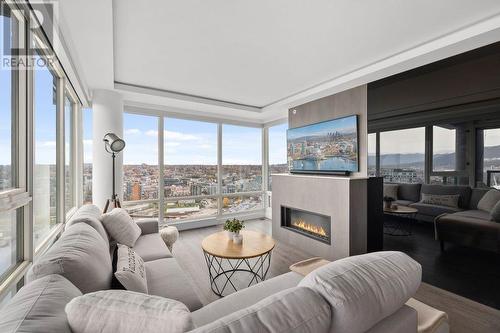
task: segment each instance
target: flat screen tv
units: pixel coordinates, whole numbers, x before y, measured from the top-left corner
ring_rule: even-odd
[[[352,115],[292,129],[287,130],[287,149],[289,169],[291,173],[318,173],[347,174],[359,171],[358,160],[358,119],[357,115]]]

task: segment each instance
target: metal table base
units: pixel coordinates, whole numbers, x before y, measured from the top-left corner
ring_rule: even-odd
[[[248,287],[254,284],[264,281],[269,270],[271,259],[271,251],[257,257],[251,258],[232,259],[219,257],[212,255],[204,251],[204,255],[208,269],[211,288],[214,293],[220,297],[224,297],[233,292],[238,291],[238,289],[231,279],[233,278],[236,272],[245,272],[249,274],[251,278],[247,286]],[[233,289],[229,293],[224,294],[227,288]],[[252,259],[256,259],[254,263],[252,263]]]

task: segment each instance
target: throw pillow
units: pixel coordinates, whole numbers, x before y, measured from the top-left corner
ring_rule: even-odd
[[[461,195],[455,194],[457,195],[444,195],[428,194],[422,193],[422,198],[420,202],[426,204],[427,204],[450,207],[454,208],[458,208],[458,204],[460,196]]]
[[[141,234],[141,230],[137,223],[133,221],[125,209],[119,208],[114,208],[111,212],[103,214],[101,217],[101,220],[106,230],[112,238],[118,242],[118,243],[133,247],[136,241]]]
[[[65,309],[72,332],[79,333],[99,332],[104,333],[133,333],[166,332],[177,333],[190,331],[194,328],[190,312],[185,305],[178,301],[166,298],[121,290],[107,290],[88,294],[75,298],[68,303]]]
[[[394,200],[398,200],[398,189],[399,185],[397,184],[384,184],[383,187],[383,196],[386,197],[390,197],[394,199]]]
[[[132,249],[127,246],[118,243],[116,271],[114,275],[124,288],[128,290],[137,292],[148,293],[146,275],[144,263],[143,259]]]
[[[496,222],[500,222],[500,201],[495,204],[495,205],[492,209],[490,213],[492,220]]]
[[[495,189],[491,189],[486,193],[484,195],[480,200],[477,205],[477,209],[485,211],[488,212],[492,213],[491,212],[493,208],[500,200],[500,191],[499,191]]]

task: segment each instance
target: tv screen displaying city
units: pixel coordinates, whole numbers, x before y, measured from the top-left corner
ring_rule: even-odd
[[[354,115],[287,130],[287,144],[288,164],[291,173],[348,173],[358,171],[358,120],[356,115]]]

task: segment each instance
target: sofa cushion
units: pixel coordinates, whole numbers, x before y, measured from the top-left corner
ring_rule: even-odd
[[[421,283],[421,265],[402,252],[388,251],[384,252],[378,252],[341,259],[319,268],[306,276],[299,284],[313,289],[320,293],[329,303],[332,309],[331,332],[340,333],[350,333],[365,332],[381,320],[393,314],[404,305],[406,301],[414,295]]]
[[[495,221],[496,222],[500,222],[500,201],[495,204],[495,205],[492,209],[490,213],[491,220]]]
[[[493,208],[500,200],[500,191],[499,191],[495,189],[491,189],[486,193],[484,195],[479,201],[477,205],[477,209],[480,210],[486,211],[486,212],[490,213]]]
[[[26,285],[19,290],[13,298],[0,312],[0,332],[13,332],[66,333],[72,333],[63,308],[74,298],[82,295],[80,291],[63,276],[54,274],[46,276]]]
[[[150,261],[165,258],[171,258],[172,254],[158,233],[154,233],[152,234],[144,234],[139,237],[136,242],[133,248],[135,252],[139,254],[144,261]]]
[[[85,333],[89,332],[112,333],[118,332],[123,333],[132,333],[141,332],[145,333],[168,332],[177,333],[186,332],[194,328],[189,311],[184,304],[170,299],[122,290],[109,290],[91,293],[73,299],[66,307],[67,317],[73,333]]]
[[[398,191],[398,200],[406,200],[414,202],[416,202],[420,200],[420,196],[421,184],[399,184]]]
[[[256,303],[269,296],[283,290],[294,287],[303,279],[303,276],[294,272],[288,272],[239,291],[211,303],[192,313],[192,317],[194,322],[197,327],[205,325],[232,313],[251,306]]]
[[[414,203],[414,201],[404,200],[397,200],[393,202],[393,204],[398,205],[404,206],[408,206],[413,203]]]
[[[111,237],[119,243],[132,247],[134,246],[136,241],[141,234],[141,230],[137,224],[133,220],[129,215],[125,209],[121,208],[115,208],[110,212],[106,213],[101,216],[101,220],[106,230]]]
[[[435,217],[441,214],[446,213],[453,213],[461,211],[463,209],[457,208],[434,205],[417,202],[418,203],[413,203],[408,206],[418,209],[418,214],[430,216]]]
[[[491,188],[475,188],[471,189],[471,196],[469,204],[469,209],[474,210],[478,209],[477,206],[477,205],[482,198],[490,189]]]
[[[79,208],[72,217],[65,225],[65,229],[66,229],[78,223],[85,223],[89,225],[95,229],[101,236],[109,246],[109,237],[105,229],[100,220],[101,213],[100,209],[96,206],[92,204],[87,204]]]
[[[471,189],[469,186],[461,185],[442,185],[426,184],[422,184],[420,193],[440,195],[445,195],[456,194],[460,195],[458,206],[463,209],[467,209],[468,207],[471,193]]]
[[[207,325],[197,328],[193,333],[207,332],[214,333],[266,332],[322,333],[329,332],[331,317],[331,309],[327,302],[316,292],[310,288],[300,287],[294,287],[271,295],[255,304],[241,310],[232,313]]]
[[[466,211],[462,211],[451,214],[451,215],[455,216],[466,217],[481,219],[487,220],[487,221],[491,219],[490,213],[480,210],[464,210]]]
[[[148,288],[149,295],[156,295],[177,300],[183,303],[192,311],[199,309],[202,305],[190,282],[190,278],[183,271],[174,258],[168,258],[145,262]]]
[[[114,275],[119,282],[126,290],[145,293],[147,294],[148,292],[146,275],[144,261],[134,250],[126,246],[127,245],[118,244],[116,270]]]
[[[499,241],[500,229],[500,223],[481,218],[467,216],[463,216],[458,214],[445,214],[436,218],[435,223],[436,235],[439,240],[449,241],[466,246],[477,247],[487,250],[500,252],[500,245]]]
[[[389,197],[395,200],[399,199],[398,198],[398,184],[383,184],[383,196],[385,197]]]
[[[59,274],[65,277],[79,289],[82,293],[86,293],[110,288],[112,276],[112,264],[106,244],[96,230],[90,226],[84,223],[79,223],[64,231],[62,235],[42,257],[36,261],[28,272],[26,278],[28,282],[33,281],[47,275],[54,274]]]
[[[428,204],[433,205],[450,207],[454,208],[458,208],[458,204],[459,196],[458,194],[446,195],[439,195],[422,193],[422,197],[420,203]]]

